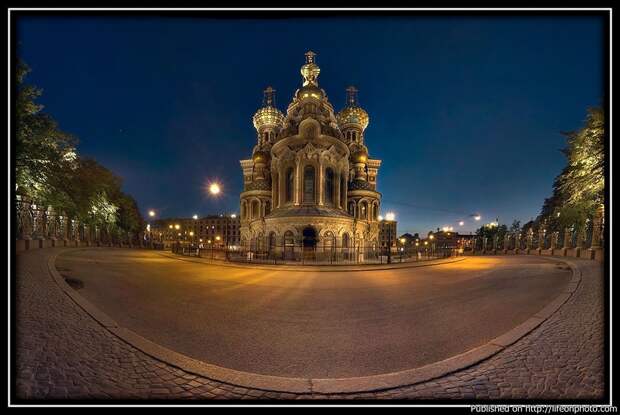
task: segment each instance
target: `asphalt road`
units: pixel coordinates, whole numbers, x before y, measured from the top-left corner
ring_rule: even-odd
[[[79,292],[120,324],[157,343],[194,358],[227,368],[277,376],[327,378],[363,376],[410,369],[450,357],[483,344],[523,322],[553,300],[567,284],[572,273],[559,263],[530,256],[472,257],[457,263],[426,267],[357,272],[306,272],[237,268],[188,262],[165,257],[152,250],[93,249],[69,251],[59,256],[56,265],[63,276],[80,279],[84,285]]]

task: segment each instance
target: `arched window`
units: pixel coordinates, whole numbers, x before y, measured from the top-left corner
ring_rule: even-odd
[[[295,244],[294,235],[291,231],[287,231],[284,235],[283,241],[284,249],[284,255],[285,259],[292,259],[294,256],[294,252]]]
[[[276,244],[276,236],[275,232],[271,232],[269,235],[269,243],[268,241],[269,246],[268,248],[270,252],[273,252],[275,250]]]
[[[288,204],[289,203],[293,201],[294,181],[294,169],[291,167],[286,170],[285,179],[285,200]]]
[[[334,206],[334,172],[332,168],[327,168],[325,172],[325,194],[324,196],[326,205]]]
[[[315,202],[315,170],[313,166],[307,165],[304,169],[303,194],[303,202],[311,204]]]
[[[350,240],[349,235],[346,233],[344,233],[342,237],[342,247],[345,248],[349,248]]]
[[[349,214],[354,216],[355,214],[355,202],[350,202],[349,205],[349,209],[348,207]]]
[[[331,232],[326,232],[323,237],[324,247],[324,251],[326,252],[330,252],[334,249],[334,245],[335,239],[334,234]]]
[[[360,205],[359,218],[362,219],[367,219],[367,202],[363,201]]]
[[[253,202],[252,200],[252,219],[255,219],[259,218],[259,209],[260,207],[259,202],[258,200],[254,200]]]

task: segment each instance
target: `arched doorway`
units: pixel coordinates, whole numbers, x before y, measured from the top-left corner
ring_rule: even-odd
[[[308,226],[303,229],[302,234],[303,258],[306,259],[315,259],[315,254],[317,242],[317,232],[312,226]]]
[[[303,245],[304,249],[310,248],[313,249],[316,247],[317,243],[317,233],[315,229],[311,226],[308,226],[303,229],[302,233],[303,239]]]

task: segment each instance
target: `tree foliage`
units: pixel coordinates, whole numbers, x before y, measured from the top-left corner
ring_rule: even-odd
[[[567,159],[567,163],[560,174],[554,179],[552,195],[545,200],[536,222],[544,222],[547,229],[554,231],[573,225],[582,225],[587,219],[592,217],[597,207],[604,202],[604,193],[605,185],[604,174],[606,165],[604,144],[605,140],[605,116],[602,108],[596,107],[588,110],[584,126],[576,131],[563,133],[567,139],[567,147],[562,150]]]
[[[122,179],[92,159],[78,156],[76,149],[77,140],[72,136],[60,130],[52,117],[42,112],[43,107],[35,102],[43,91],[23,82],[30,69],[20,61],[17,69],[16,130],[16,154],[15,161],[17,193],[31,198],[39,204],[51,206],[58,211],[87,224],[100,225],[110,232],[123,231],[137,233],[143,228],[144,223],[135,200],[121,191]]]

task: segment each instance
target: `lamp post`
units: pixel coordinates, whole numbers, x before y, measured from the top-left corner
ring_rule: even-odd
[[[392,257],[391,253],[392,249],[392,223],[395,219],[395,214],[392,212],[387,212],[385,218],[386,223],[387,221],[388,231],[388,254],[387,263],[390,264],[392,263]]]

